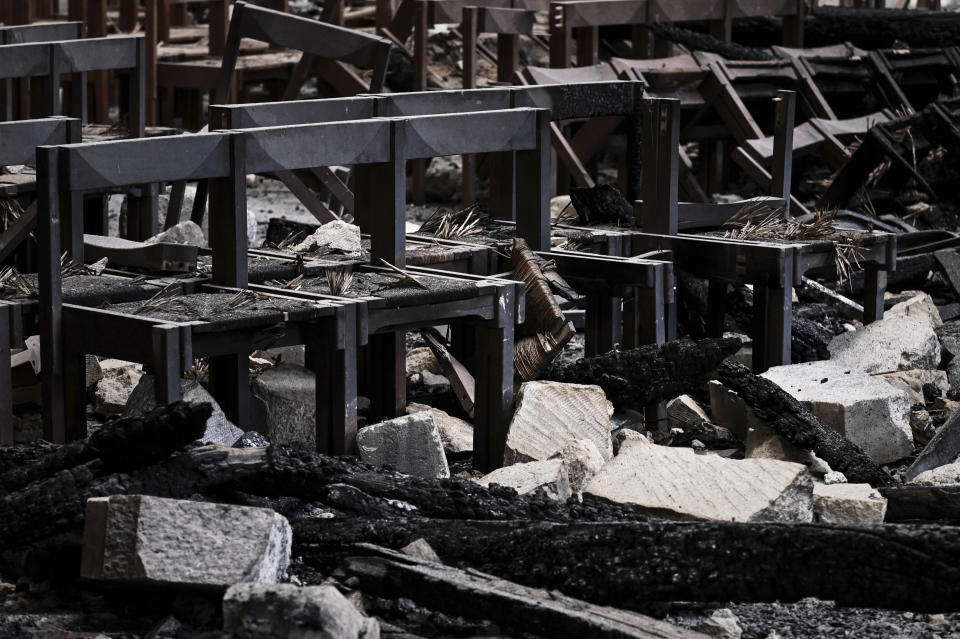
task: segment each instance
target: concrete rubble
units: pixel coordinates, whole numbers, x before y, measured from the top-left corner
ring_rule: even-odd
[[[270,442],[311,450],[316,450],[316,379],[314,373],[300,365],[282,363],[264,371],[251,380],[252,410],[254,428],[265,435]]]
[[[87,500],[83,542],[82,577],[91,580],[130,584],[200,588],[225,588],[240,582],[276,583],[284,577],[290,561],[292,534],[290,526],[285,518],[269,509],[179,500],[137,495],[118,495]]]
[[[380,628],[378,622],[361,614],[335,587],[327,585],[299,587],[291,584],[238,583],[229,588],[222,599],[223,629],[238,639],[259,639],[265,637],[284,637],[296,639],[380,639]]]
[[[357,434],[357,442],[360,459],[376,465],[388,465],[402,472],[420,477],[435,478],[445,478],[450,476],[450,471],[439,430],[431,412],[425,411],[386,421],[360,429]]]
[[[567,468],[561,459],[548,459],[548,460],[518,463],[495,470],[478,480],[479,485],[486,486],[497,484],[512,488],[522,495],[541,489],[552,499],[563,501],[570,497],[572,493]]]
[[[106,415],[117,415],[122,414],[130,397],[143,374],[141,365],[114,359],[105,359],[100,361],[101,376],[94,391],[94,407],[97,412]]]
[[[468,422],[450,415],[444,411],[420,403],[412,403],[407,406],[407,414],[414,414],[426,411],[430,412],[437,427],[444,447],[444,451],[449,455],[454,455],[471,452],[473,448],[473,426]]]
[[[883,523],[888,501],[868,484],[853,484],[847,483],[823,484],[816,483],[813,490],[813,504],[816,521],[833,524],[852,524]]]
[[[340,220],[334,220],[319,227],[314,233],[292,248],[293,251],[300,253],[319,251],[331,251],[351,255],[359,254],[362,249],[360,227]]]
[[[715,455],[698,455],[690,448],[669,448],[631,439],[621,443],[619,453],[600,470],[586,486],[583,493],[603,500],[625,505],[649,515],[674,519],[756,522],[767,521],[801,522],[813,519],[812,480],[805,467],[799,464],[767,459],[728,460]]]
[[[586,439],[594,443],[606,460],[613,454],[610,436],[610,418],[613,413],[613,407],[600,387],[552,382],[525,382],[517,395],[515,411],[508,431],[504,457],[506,464],[548,459],[569,442],[580,439]]]

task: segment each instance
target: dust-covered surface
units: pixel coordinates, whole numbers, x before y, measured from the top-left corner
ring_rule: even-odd
[[[353,272],[349,287],[338,294],[347,297],[377,297],[385,299],[392,306],[398,307],[437,303],[447,301],[468,299],[477,296],[477,286],[473,281],[411,274],[414,280],[397,273]],[[295,287],[299,290],[327,294],[331,294],[330,284],[326,277],[305,279]]]
[[[202,321],[209,325],[198,330],[223,330],[270,325],[286,320],[303,321],[318,317],[324,314],[314,302],[266,295],[245,291],[237,293],[172,295],[154,298],[147,302],[136,302],[112,305],[109,310],[161,320],[181,322]]]

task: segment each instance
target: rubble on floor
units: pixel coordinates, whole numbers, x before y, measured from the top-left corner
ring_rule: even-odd
[[[252,423],[269,441],[310,450],[316,450],[316,377],[313,372],[300,365],[289,363],[282,363],[264,371],[251,380]]]
[[[431,412],[422,411],[362,428],[357,432],[357,443],[360,459],[376,465],[388,465],[402,472],[420,477],[437,478],[450,477],[450,472],[439,430]]]

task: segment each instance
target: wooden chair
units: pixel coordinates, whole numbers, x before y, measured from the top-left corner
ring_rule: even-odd
[[[329,420],[342,430],[355,422],[356,397],[349,384],[349,369],[356,323],[351,302],[307,302],[276,295],[256,295],[246,288],[246,222],[234,216],[238,208],[230,168],[243,157],[244,136],[220,134],[158,138],[40,148],[37,153],[40,188],[38,234],[41,248],[40,293],[44,424],[47,435],[57,442],[85,435],[84,353],[93,353],[142,363],[154,369],[157,403],[168,403],[179,398],[181,375],[193,365],[194,357],[209,356],[213,393],[231,421],[243,428],[250,423],[247,355],[257,348],[287,344],[306,344],[311,365],[317,374],[317,421]],[[212,178],[222,207],[211,220],[210,231],[213,269],[210,281],[178,279],[168,283],[168,291],[180,294],[174,306],[154,305],[140,301],[101,307],[80,302],[72,303],[64,296],[60,263],[61,247],[75,264],[84,262],[82,217],[76,213],[78,193],[132,185],[201,178]]]

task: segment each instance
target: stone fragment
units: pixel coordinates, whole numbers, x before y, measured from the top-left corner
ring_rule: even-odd
[[[427,370],[425,370],[420,373],[422,382],[427,391],[436,392],[449,389],[451,385],[449,379],[443,375],[433,373]]]
[[[875,377],[907,393],[912,405],[925,403],[923,388],[924,384],[932,384],[944,394],[950,389],[946,371],[937,370],[927,370],[917,369],[879,374]]]
[[[560,459],[549,459],[549,460],[519,463],[497,469],[478,480],[479,484],[486,486],[497,484],[515,489],[519,495],[527,494],[542,488],[549,498],[565,502],[572,494],[566,467]]]
[[[681,395],[668,402],[666,408],[670,428],[680,428],[684,430],[691,429],[699,429],[704,423],[711,424],[710,418],[694,399],[688,395]]]
[[[414,373],[419,373],[426,371],[439,374],[442,370],[440,363],[437,359],[432,350],[427,346],[409,349],[406,354],[406,373],[408,376]]]
[[[922,369],[934,370],[938,368],[941,356],[940,344],[935,332],[942,323],[935,306],[928,295],[922,294],[896,305],[888,311],[883,319],[872,323],[859,330],[838,335],[827,345],[832,360],[841,366],[872,374],[891,372],[899,370]]]
[[[730,460],[716,455],[698,455],[692,449],[663,447],[638,440],[629,440],[622,443],[619,454],[606,464],[588,484],[583,493],[608,501],[624,505],[650,515],[672,519],[759,522],[765,521],[808,522],[812,520],[812,481],[805,467],[799,464],[767,459]]]
[[[199,247],[205,247],[207,243],[201,227],[191,220],[185,220],[162,232],[146,240],[147,244],[164,243],[180,244]]]
[[[523,383],[517,397],[516,408],[508,432],[504,456],[505,464],[547,459],[571,441],[586,438],[594,443],[606,460],[612,456],[612,445],[610,437],[610,418],[614,409],[599,386],[535,381]]]
[[[830,471],[824,475],[823,481],[825,485],[843,484],[847,483],[847,478],[842,472],[838,471]]]
[[[933,404],[939,409],[943,411],[945,417],[951,417],[960,407],[960,402],[955,401],[944,397],[936,397]]]
[[[260,433],[254,430],[251,430],[244,433],[233,445],[234,448],[262,448],[270,446],[270,442]]]
[[[438,156],[429,161],[424,177],[425,193],[428,201],[435,202],[452,202],[457,200],[461,189],[462,175],[460,156]]]
[[[401,552],[407,555],[430,561],[437,563],[442,563],[439,557],[427,541],[423,538],[418,538],[400,549]]]
[[[836,484],[814,484],[813,497],[814,511],[817,521],[836,524],[855,523],[883,523],[888,501],[868,484],[834,483]]]
[[[742,635],[742,630],[739,624],[739,620],[733,612],[729,609],[724,608],[716,610],[708,617],[697,623],[694,627],[695,630],[705,635],[719,639],[740,639]]]
[[[335,588],[329,585],[299,587],[292,584],[261,584],[242,583],[230,586],[223,598],[223,630],[238,639],[260,639],[266,637],[283,637],[289,639],[379,639],[380,634],[378,622],[361,614],[354,605]]]
[[[316,407],[315,376],[313,372],[297,364],[281,364],[263,372],[251,381],[253,426],[272,442],[308,450],[316,450]]]
[[[305,366],[305,349],[304,345],[292,345],[268,349],[265,352],[273,359],[276,364],[295,364],[301,366]]]
[[[293,252],[309,252],[321,250],[334,251],[349,255],[360,253],[362,249],[361,244],[361,235],[359,227],[340,220],[334,220],[319,227],[314,233],[292,248]]]
[[[424,411],[414,414],[400,417],[363,428],[358,431],[357,440],[360,458],[364,461],[377,465],[389,465],[404,473],[427,478],[448,478],[450,473],[439,431],[431,413]]]
[[[603,456],[591,440],[575,440],[568,443],[550,458],[562,460],[567,471],[569,485],[572,492],[579,496],[586,484],[603,466],[605,461]]]
[[[81,576],[92,580],[182,587],[225,588],[240,582],[259,582],[274,583],[283,578],[290,560],[292,533],[288,520],[269,509],[170,499],[139,495],[115,495],[110,497],[91,498],[87,501]]]
[[[230,422],[213,396],[196,380],[180,379],[181,400],[191,403],[209,403],[213,410],[206,424],[206,429],[201,441],[228,447],[232,446],[244,435],[243,431]],[[124,414],[128,416],[142,416],[157,407],[153,375],[143,375],[128,400]]]
[[[558,195],[550,199],[550,211],[551,219],[554,220],[563,213],[565,214],[571,212],[571,199],[569,195]]]
[[[942,359],[946,362],[952,361],[955,358],[960,357],[960,320],[953,320],[944,323],[935,330],[941,344],[942,354]]]
[[[749,431],[764,424],[746,403],[740,399],[737,393],[727,388],[715,379],[707,383],[710,396],[710,406],[713,423],[726,428],[737,437],[742,440],[746,439]]]
[[[420,403],[412,403],[407,406],[407,414],[413,414],[425,411],[430,411],[437,426],[446,454],[456,454],[470,452],[473,448],[473,426],[466,421],[450,415],[444,411]]]
[[[620,448],[624,442],[634,440],[642,440],[646,442],[647,438],[641,433],[635,430],[628,428],[624,428],[617,431],[613,436],[613,449],[615,454],[619,454]]]
[[[836,430],[862,449],[875,463],[883,464],[898,460],[912,453],[913,437],[909,423],[910,401],[906,393],[884,382],[829,360],[782,366],[771,368],[763,375],[806,406],[827,425]]]
[[[97,384],[103,377],[103,372],[98,359],[94,356],[89,354],[85,356],[85,387],[88,389]]]
[[[96,412],[105,415],[118,415],[122,414],[129,398],[142,376],[142,368],[139,364],[113,359],[100,360],[102,378],[97,382],[94,397],[94,408]]]
[[[960,462],[954,462],[920,473],[906,483],[909,485],[932,486],[955,484],[960,484]]]
[[[811,451],[799,448],[795,446],[775,433],[771,427],[766,424],[761,424],[754,428],[751,428],[747,436],[744,457],[754,459],[772,459],[803,464],[815,475],[824,475],[831,471],[828,464]]]

